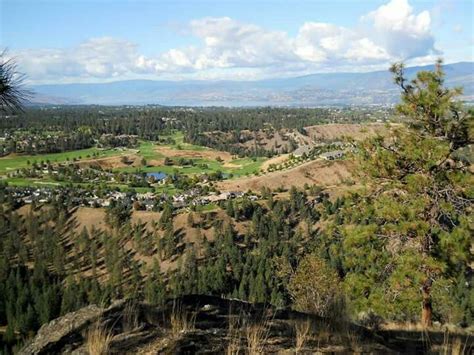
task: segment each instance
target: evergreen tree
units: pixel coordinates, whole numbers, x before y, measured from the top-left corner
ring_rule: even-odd
[[[334,243],[340,245],[345,287],[356,309],[371,307],[381,313],[393,317],[404,313],[411,319],[420,319],[423,325],[431,326],[433,311],[439,319],[448,316],[432,306],[454,291],[456,275],[467,275],[472,258],[469,251],[472,233],[469,226],[469,211],[474,195],[470,175],[462,162],[456,159],[455,152],[472,140],[473,114],[464,109],[457,97],[461,91],[444,87],[444,72],[439,61],[434,71],[421,71],[410,83],[405,77],[403,64],[396,64],[391,68],[396,82],[402,90],[402,102],[396,108],[407,120],[409,128],[399,128],[388,138],[379,136],[365,142],[360,150],[359,161],[363,178],[367,179],[368,191],[361,196],[353,196],[352,202],[338,211],[341,204],[336,201],[329,212],[338,214],[334,227],[328,229]],[[335,248],[329,251],[334,255]]]

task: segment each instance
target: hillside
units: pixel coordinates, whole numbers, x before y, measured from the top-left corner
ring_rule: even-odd
[[[259,191],[263,188],[277,189],[281,187],[285,187],[287,181],[291,181],[292,186],[303,188],[305,184],[310,185],[316,184],[320,186],[341,188],[344,182],[351,181],[353,178],[351,171],[353,163],[349,161],[339,161],[331,162],[318,160],[305,163],[295,168],[291,169],[273,172],[261,176],[241,178],[230,180],[225,180],[217,184],[220,191],[248,191],[246,190]]]
[[[106,105],[135,104],[152,104],[194,106],[304,106],[347,105],[389,105],[398,101],[399,93],[392,83],[392,77],[388,70],[363,73],[335,73],[317,74],[299,77],[253,81],[168,81],[136,80],[89,84],[70,84],[38,85],[31,87],[37,95],[33,102],[57,104],[102,104]],[[463,86],[466,100],[472,101],[474,93],[474,65],[471,61],[445,65],[448,86]],[[433,66],[407,68],[407,77],[413,77],[418,70],[431,70]]]

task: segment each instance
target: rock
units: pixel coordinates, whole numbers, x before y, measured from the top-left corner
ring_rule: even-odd
[[[123,307],[124,301],[115,301],[111,306],[105,309],[94,305],[87,306],[77,311],[69,313],[50,322],[42,326],[32,341],[25,346],[18,354],[21,355],[42,354],[53,353],[65,346],[73,347],[77,343],[83,343],[83,330],[106,314],[114,311]]]
[[[78,341],[82,339],[78,337],[72,336],[84,328],[93,321],[99,318],[103,313],[104,309],[100,308],[95,305],[90,305],[75,312],[69,313],[52,321],[49,323],[42,326],[33,340],[19,352],[19,355],[23,355],[40,354],[52,352],[57,346],[57,344],[62,342],[67,337],[69,337],[68,342]]]

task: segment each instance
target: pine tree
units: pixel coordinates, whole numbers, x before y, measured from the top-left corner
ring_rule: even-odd
[[[388,138],[378,136],[365,142],[360,149],[359,160],[361,175],[367,181],[368,191],[361,196],[354,196],[352,202],[338,211],[339,203],[332,205],[331,213],[344,214],[337,218],[332,234],[333,241],[340,240],[342,251],[342,264],[345,275],[345,286],[351,295],[352,301],[360,307],[374,307],[391,315],[404,313],[411,319],[421,303],[421,315],[418,319],[427,327],[432,324],[434,298],[452,291],[455,282],[453,275],[466,273],[473,256],[469,253],[471,234],[469,227],[469,208],[472,204],[474,194],[467,169],[455,156],[456,150],[463,147],[472,140],[473,124],[472,113],[464,109],[457,97],[461,91],[444,87],[444,72],[439,61],[434,71],[421,71],[410,83],[405,77],[403,64],[396,64],[391,69],[396,83],[402,90],[402,102],[396,108],[407,120],[408,128],[396,128]],[[439,317],[439,310],[434,310]]]

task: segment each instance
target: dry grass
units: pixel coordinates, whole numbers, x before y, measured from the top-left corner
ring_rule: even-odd
[[[461,337],[455,335],[451,335],[449,332],[445,332],[444,336],[444,340],[441,349],[441,353],[444,355],[459,355],[472,354],[472,344],[469,343],[469,336],[465,339],[464,344]]]
[[[229,339],[227,348],[226,349],[226,355],[236,355],[240,354],[242,346],[241,342],[242,334],[241,324],[242,318],[242,313],[237,317],[229,315],[228,328],[227,335]]]
[[[388,128],[383,124],[377,124],[328,124],[309,126],[305,128],[311,138],[317,141],[328,141],[341,140],[346,137],[348,137],[359,141],[371,136],[378,134],[387,134]]]
[[[384,322],[380,327],[381,329],[386,330],[399,330],[418,331],[422,332],[421,331],[425,330],[425,328],[421,323],[407,322]]]
[[[188,332],[194,329],[196,314],[190,314],[180,305],[182,304],[177,304],[173,303],[172,311],[170,317],[170,321],[171,335],[175,338],[181,337],[181,334]]]
[[[362,344],[361,340],[359,336],[356,332],[349,330],[348,329],[346,336],[346,338],[349,345],[350,343],[350,347],[353,352],[357,352],[361,351]]]
[[[342,160],[330,162],[315,160],[300,165],[291,169],[268,173],[262,176],[244,177],[217,182],[217,188],[221,191],[248,191],[249,189],[253,191],[259,191],[263,187],[274,189],[281,187],[284,183],[289,181],[298,188],[303,188],[305,184],[312,185],[314,184],[325,187],[341,186],[342,182],[354,178],[352,171],[354,163],[349,160]]]
[[[100,322],[98,322],[88,331],[86,339],[86,349],[90,355],[104,355],[109,353],[110,344],[113,337],[111,331],[100,325]]]
[[[131,165],[136,166],[141,159],[137,154],[127,154],[123,153],[116,156],[106,157],[92,158],[81,160],[75,164],[82,168],[88,167],[92,167],[96,168],[99,167],[103,169],[113,169],[127,167]],[[125,157],[130,164],[126,164],[122,159]]]
[[[307,342],[309,338],[312,326],[311,320],[307,320],[302,322],[296,322],[295,325],[295,336],[296,340],[295,349],[296,354],[299,354],[304,347]]]
[[[248,354],[263,354],[264,346],[266,338],[267,328],[262,324],[255,324],[257,325],[248,326],[245,331],[246,335]]]
[[[128,303],[127,303],[124,309],[122,319],[122,327],[124,332],[130,332],[138,328],[139,324],[138,320],[139,314],[138,315],[139,310],[136,304],[131,302],[130,302]]]
[[[270,327],[271,317],[262,318],[260,321],[252,322],[245,316],[242,313],[237,316],[229,316],[227,336],[229,339],[226,350],[226,355],[236,355],[242,353],[252,355],[265,353],[265,347],[270,335]]]
[[[290,154],[281,154],[283,155],[278,155],[275,157],[269,159],[262,163],[261,167],[261,171],[267,171],[271,164],[279,165],[288,160]]]
[[[227,162],[232,161],[232,155],[228,152],[215,150],[211,149],[199,150],[187,150],[183,149],[181,150],[170,147],[157,145],[154,150],[165,157],[174,158],[182,158],[203,159],[207,159],[214,160],[220,158]]]
[[[247,351],[249,355],[263,354],[265,349],[265,345],[269,337],[270,333],[270,320],[266,319],[254,324],[248,325],[245,329],[245,334],[247,342]]]

